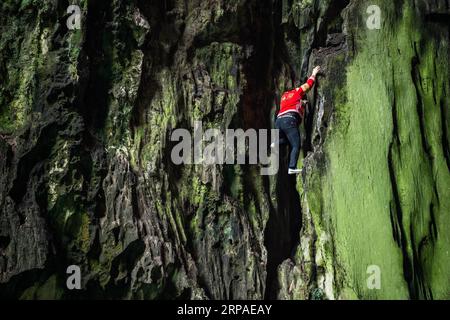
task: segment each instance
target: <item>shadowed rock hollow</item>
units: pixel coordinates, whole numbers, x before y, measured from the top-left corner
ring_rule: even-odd
[[[5,0],[0,7],[0,297],[31,299],[121,298],[126,299],[450,299],[450,238],[449,69],[450,6],[448,1],[375,1],[381,10],[380,30],[367,28],[368,10],[373,1],[263,0],[155,1],[133,0],[73,0],[82,11],[81,30],[66,29],[68,0]],[[286,175],[286,150],[281,150],[280,172],[274,176],[260,176],[258,165],[173,165],[171,132],[178,127],[192,131],[196,120],[204,126],[225,129],[270,129],[280,94],[299,80],[305,80],[315,64],[324,70],[309,98],[310,107],[302,126],[303,154],[300,161],[304,173],[297,178]],[[82,290],[66,290],[67,266],[79,265],[82,272]],[[381,271],[381,288],[373,291],[366,285],[372,265]]]

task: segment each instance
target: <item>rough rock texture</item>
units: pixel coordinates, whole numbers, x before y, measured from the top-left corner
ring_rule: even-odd
[[[66,29],[68,0],[6,0],[0,6],[0,297],[31,299],[123,298],[148,299],[303,299],[450,298],[450,236],[447,231],[450,224],[449,83],[449,32],[450,10],[449,1],[375,1],[381,8],[381,30],[366,27],[368,1],[270,0],[147,1],[143,0],[73,0],[82,10],[81,30]],[[286,150],[282,150],[280,172],[275,177],[260,176],[258,165],[174,165],[169,157],[173,146],[170,135],[176,127],[193,131],[195,121],[202,121],[204,127],[269,129],[273,124],[273,112],[282,91],[302,81],[317,63],[324,67],[316,88],[309,96],[310,108],[302,127],[304,170],[298,180],[286,174]],[[82,290],[66,290],[66,267],[77,264],[82,269]],[[366,286],[367,267],[376,264],[381,270],[381,290],[371,290]]]
[[[279,298],[330,298],[437,299],[450,298],[450,275],[446,270],[450,264],[448,226],[450,222],[450,202],[448,196],[450,190],[448,126],[449,86],[449,23],[450,12],[448,2],[435,0],[431,6],[424,1],[409,1],[381,2],[381,30],[365,29],[365,16],[361,15],[371,3],[367,1],[350,1],[338,17],[319,10],[317,14],[324,17],[322,22],[328,30],[325,38],[313,33],[308,43],[318,43],[320,47],[312,49],[308,65],[322,64],[325,75],[321,80],[314,98],[314,113],[310,119],[311,152],[305,159],[302,179],[298,183],[302,196],[303,227],[294,261],[285,261],[279,271],[281,287]],[[366,284],[368,278],[367,267],[377,265],[381,273],[381,290],[370,290]]]

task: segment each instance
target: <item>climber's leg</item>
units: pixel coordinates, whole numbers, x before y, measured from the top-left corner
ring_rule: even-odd
[[[297,164],[300,152],[300,135],[298,127],[292,127],[285,130],[288,139],[291,146],[290,158],[289,163],[289,169],[295,169],[297,168]]]
[[[291,147],[290,154],[289,171],[295,170],[296,168],[299,155],[300,151],[300,134],[298,128],[298,122],[297,118],[289,116],[285,116],[277,119],[277,127],[279,127],[285,136],[288,140]],[[298,173],[297,171],[292,173]]]
[[[280,137],[278,141],[278,144],[281,145],[288,144],[289,141],[288,140],[284,132],[282,131],[280,131]]]
[[[274,147],[275,144],[281,145],[286,144],[289,142],[285,133],[281,127],[280,124],[280,120],[282,119],[278,118],[275,123],[275,128],[279,130],[279,140],[275,142],[270,146],[273,147]]]

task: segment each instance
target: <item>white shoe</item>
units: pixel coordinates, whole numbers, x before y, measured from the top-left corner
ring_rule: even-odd
[[[289,175],[300,174],[302,170],[300,169],[290,169],[289,167],[288,172]]]

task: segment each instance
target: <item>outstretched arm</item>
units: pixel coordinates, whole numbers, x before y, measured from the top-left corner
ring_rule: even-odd
[[[299,88],[297,88],[297,91],[301,90],[301,94],[307,93],[314,85],[316,76],[320,70],[320,66],[316,66],[313,70],[312,74],[309,78],[305,84],[304,84]]]

